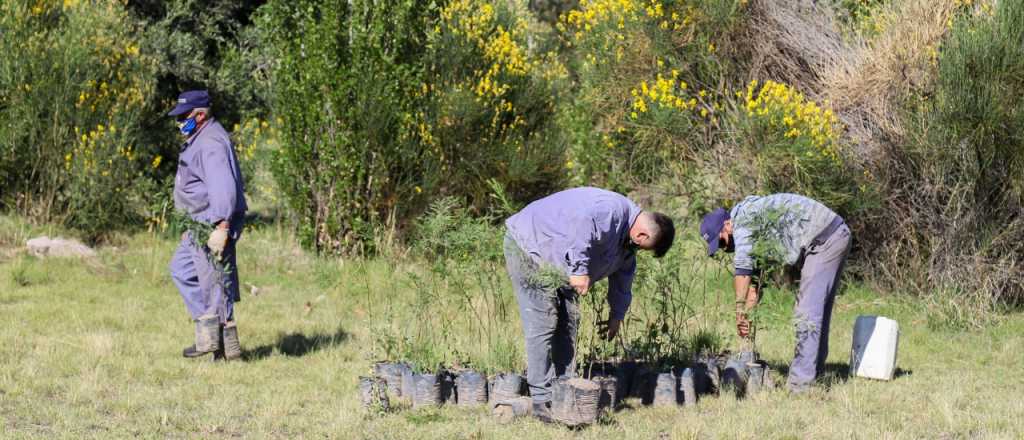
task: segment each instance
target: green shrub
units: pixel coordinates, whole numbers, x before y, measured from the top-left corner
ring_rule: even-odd
[[[151,196],[151,178],[162,159],[154,146],[140,142],[147,106],[153,99],[155,79],[152,59],[140,51],[140,31],[120,3],[44,2],[3,2],[0,6],[0,49],[5,55],[0,63],[0,117],[5,121],[0,130],[0,204],[43,221],[56,221],[84,232],[89,239],[99,239],[107,232],[140,223]]]
[[[368,250],[373,233],[390,215],[403,219],[417,182],[421,181],[423,152],[414,141],[415,127],[410,116],[414,113],[415,94],[422,86],[426,34],[438,10],[431,3],[403,0],[381,2],[336,0],[322,1],[271,1],[260,12],[257,21],[274,61],[270,73],[272,113],[283,121],[280,128],[281,144],[273,164],[275,178],[299,223],[301,240],[321,252]]]
[[[394,271],[399,284],[414,290],[416,294],[412,307],[391,308],[386,305],[374,331],[376,352],[384,358],[409,361],[424,369],[431,369],[440,364],[447,366],[471,366],[486,372],[513,371],[521,369],[522,356],[521,343],[515,329],[517,318],[512,291],[508,286],[502,249],[503,228],[496,227],[489,217],[473,217],[466,206],[452,197],[437,199],[416,222],[409,269]],[[415,316],[402,315],[399,310],[410,310]]]
[[[551,53],[527,49],[525,12],[497,1],[461,0],[440,4],[407,1],[377,2],[270,2],[261,12],[257,23],[272,48],[271,99],[274,116],[281,119],[281,147],[274,163],[275,177],[299,219],[303,241],[322,251],[373,250],[371,237],[386,222],[410,217],[436,198],[452,195],[466,201],[478,214],[491,204],[486,182],[492,179],[504,185],[513,200],[530,200],[561,186],[564,145],[549,127],[559,86],[566,73]]]
[[[205,89],[210,92],[218,118],[227,128],[247,117],[266,116],[266,66],[269,61],[262,50],[259,35],[250,20],[258,7],[265,4],[266,0],[221,0],[213,2],[198,0],[134,0],[124,4],[145,27],[144,49],[156,62],[157,89],[161,107],[165,106],[167,100],[188,89]],[[155,122],[155,126],[167,125]]]
[[[975,193],[980,203],[999,209],[1003,202],[1019,202],[1024,192],[1024,116],[1021,110],[1024,105],[1024,78],[1020,75],[1024,68],[1024,6],[1017,2],[999,2],[993,15],[982,13],[965,18],[955,26],[951,37],[939,56],[939,76],[935,99],[927,108],[940,131],[933,132],[936,139],[935,146],[948,146],[945,141],[966,144],[975,153],[970,157],[960,157],[954,148],[935,148],[930,151],[938,160],[953,165],[947,172],[949,181],[968,180],[976,182]]]
[[[960,14],[937,55],[938,76],[930,90],[915,100],[906,117],[913,131],[906,141],[885,151],[884,167],[873,171],[883,180],[890,195],[883,214],[875,217],[870,239],[879,244],[873,267],[880,278],[906,291],[937,298],[930,307],[939,322],[946,322],[961,328],[981,325],[989,320],[990,314],[1008,302],[1019,304],[1024,295],[1020,262],[1024,259],[1024,247],[1017,238],[1024,232],[1022,205],[1024,199],[1024,87],[1024,3],[999,1],[994,10],[986,4]]]
[[[792,87],[770,80],[761,84],[755,80],[750,83],[744,93],[736,92],[737,102],[731,109],[729,121],[732,127],[730,140],[737,148],[726,161],[737,164],[731,171],[739,174],[738,179],[746,179],[742,174],[747,162],[752,163],[755,176],[747,186],[748,193],[759,192],[771,193],[778,192],[799,193],[816,199],[840,213],[847,215],[854,213],[856,204],[863,203],[866,196],[849,171],[840,136],[842,127],[832,110],[820,106]]]
[[[560,128],[572,142],[568,166],[575,183],[591,183],[622,190],[663,178],[676,163],[694,161],[696,153],[713,144],[713,134],[720,128],[719,101],[727,94],[730,81],[729,64],[719,57],[719,47],[728,31],[743,14],[743,2],[738,0],[678,1],[627,1],[594,0],[580,2],[579,6],[565,14],[558,26],[564,40],[571,69],[579,81],[572,97],[559,111]]]
[[[517,369],[521,345],[512,334],[509,324],[515,320],[515,300],[508,286],[502,245],[504,228],[494,226],[490,219],[471,216],[467,208],[451,198],[442,198],[433,203],[417,224],[417,238],[415,247],[418,257],[429,263],[431,286],[423,289],[433,291],[434,299],[423,305],[425,310],[440,307],[453,311],[463,328],[469,329],[468,334],[456,335],[438,346],[445,347],[449,362],[473,365],[491,371],[508,371]],[[444,321],[434,326],[446,328],[452,324]],[[430,319],[424,319],[423,323],[429,324]]]
[[[527,11],[508,2],[485,0],[452,0],[443,6],[437,23],[428,36],[425,76],[420,93],[421,102],[414,117],[418,129],[417,139],[424,151],[422,190],[432,194],[459,196],[479,213],[490,205],[488,179],[501,183],[513,200],[533,200],[561,188],[564,180],[564,141],[555,130],[551,116],[568,87],[567,71],[544,38],[533,33],[533,48],[526,42],[531,30]]]

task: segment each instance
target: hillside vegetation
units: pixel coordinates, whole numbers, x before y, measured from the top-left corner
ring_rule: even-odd
[[[780,191],[804,193],[832,206],[853,225],[856,242],[852,274],[882,289],[923,297],[941,325],[979,326],[994,312],[1022,300],[1021,196],[1024,192],[1024,91],[1024,4],[993,0],[591,0],[569,1],[455,0],[432,2],[405,0],[135,1],[0,1],[0,47],[6,55],[0,62],[0,208],[40,223],[57,223],[96,243],[108,241],[114,231],[165,230],[172,210],[169,193],[179,139],[165,113],[181,89],[210,88],[220,120],[232,131],[260,214],[286,219],[304,246],[323,254],[380,254],[411,245],[420,216],[437,201],[452,197],[473,216],[497,223],[501,212],[570,185],[596,185],[630,193],[645,205],[669,211],[686,227],[715,205],[731,203],[746,194]]]

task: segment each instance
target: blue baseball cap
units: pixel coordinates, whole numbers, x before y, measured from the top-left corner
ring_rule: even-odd
[[[730,219],[730,213],[723,208],[718,208],[703,217],[700,228],[700,232],[703,239],[707,243],[709,256],[713,256],[719,248],[719,236],[724,226],[725,221]]]
[[[171,116],[177,116],[191,112],[194,108],[203,108],[210,107],[210,98],[208,92],[205,90],[191,90],[181,93],[178,98],[176,106],[166,115]]]

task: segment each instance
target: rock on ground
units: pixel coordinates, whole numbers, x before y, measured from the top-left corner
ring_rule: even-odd
[[[56,257],[92,257],[96,256],[96,252],[91,248],[76,240],[59,237],[53,238],[42,236],[28,240],[26,244],[29,254],[39,258]]]

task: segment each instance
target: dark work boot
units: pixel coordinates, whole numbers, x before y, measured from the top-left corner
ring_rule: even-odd
[[[556,422],[553,417],[550,408],[551,402],[534,402],[532,408],[532,416],[538,420],[544,423],[549,424],[555,424]]]

